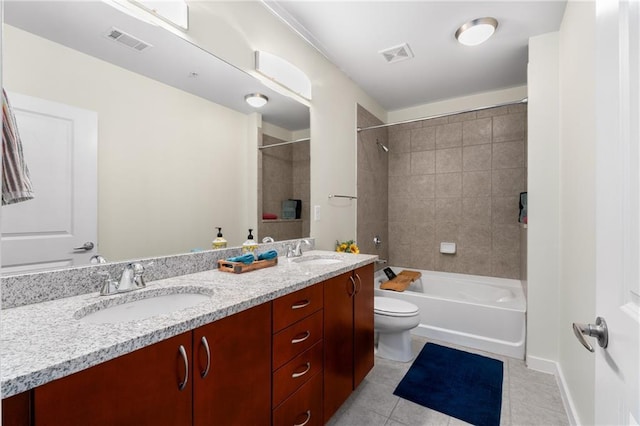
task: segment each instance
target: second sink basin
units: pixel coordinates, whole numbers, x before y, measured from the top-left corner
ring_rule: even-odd
[[[210,295],[194,292],[187,292],[185,293],[161,294],[140,295],[144,297],[136,300],[127,301],[105,306],[93,306],[76,312],[75,318],[83,322],[97,324],[104,324],[117,323],[145,319],[153,316],[171,313],[180,310],[195,306],[201,303],[212,300]]]
[[[299,263],[305,265],[327,265],[340,263],[344,262],[342,260],[334,257],[317,255],[310,255],[308,256],[304,256],[297,258],[293,260],[295,263]]]

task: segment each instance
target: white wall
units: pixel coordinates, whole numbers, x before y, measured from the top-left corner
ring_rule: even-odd
[[[328,200],[328,194],[356,195],[356,103],[360,104],[384,121],[387,113],[344,74],[258,2],[191,2],[190,7],[190,37],[205,49],[243,70],[250,71],[254,69],[253,55],[255,50],[263,50],[277,55],[292,63],[308,75],[312,82],[311,121],[311,206],[319,205],[321,210],[321,220],[311,222],[311,236],[316,237],[316,248],[333,250],[336,239],[345,240],[356,238],[356,201]]]
[[[559,32],[535,37],[530,40],[529,87],[529,225],[528,264],[529,292],[527,362],[531,367],[543,370],[557,369],[563,382],[569,408],[577,424],[594,424],[595,372],[594,356],[583,348],[572,334],[571,322],[593,322],[595,315],[595,43],[595,7],[593,2],[569,1]]]
[[[596,252],[595,229],[595,158],[596,147],[595,92],[595,2],[569,1],[560,32],[560,100],[561,134],[560,217],[561,263],[559,313],[559,362],[569,387],[580,423],[592,425],[596,418],[593,409],[595,390],[595,356],[580,345],[573,334],[571,326],[573,322],[594,322],[596,317],[595,304],[595,258]]]
[[[193,248],[209,248],[215,233],[214,226],[222,226],[225,236],[231,244],[241,244],[246,236],[246,228],[256,224],[256,192],[248,197],[248,180],[256,178],[257,164],[250,166],[249,145],[257,146],[256,119],[237,112],[6,25],[3,55],[4,86],[10,90],[95,111],[98,115],[99,137],[99,252],[109,260],[186,252]]]
[[[560,193],[559,189],[560,147],[559,115],[558,34],[552,33],[530,38],[529,46],[528,82],[529,86],[528,123],[528,305],[527,358],[530,365],[537,359],[554,361],[558,359],[558,307],[560,267],[559,213]]]
[[[399,110],[392,111],[388,112],[387,118],[387,122],[390,123],[427,117],[435,115],[453,113],[505,103],[520,101],[527,96],[527,86],[519,86],[510,88],[488,92],[479,93],[457,98],[453,98]]]

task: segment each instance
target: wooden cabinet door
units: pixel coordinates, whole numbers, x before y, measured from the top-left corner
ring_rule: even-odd
[[[31,413],[32,395],[32,391],[26,391],[4,399],[2,399],[2,420],[0,424],[4,426],[28,426],[32,425]]]
[[[353,309],[354,285],[351,279],[352,273],[346,273],[330,279],[324,282],[324,343],[325,347],[324,368],[324,422],[326,423],[348,397],[351,393],[353,388]]]
[[[34,416],[36,425],[80,425],[174,425],[187,426],[192,424],[192,400],[191,383],[192,377],[190,365],[185,371],[191,352],[191,332],[188,332],[82,371],[38,387],[34,391]],[[179,384],[187,378],[188,372],[188,379],[183,390],[179,390]],[[187,356],[186,363],[179,349],[182,345]]]
[[[271,303],[265,303],[258,306],[222,319],[194,330],[193,335],[194,359],[194,425],[271,425]],[[207,346],[210,357],[207,357]]]
[[[359,385],[374,365],[374,266],[371,264],[355,270],[354,275],[357,285],[357,290],[354,299],[354,389]]]

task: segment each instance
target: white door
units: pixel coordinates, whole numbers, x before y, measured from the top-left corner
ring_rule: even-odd
[[[596,360],[595,416],[597,424],[618,425],[638,424],[640,420],[640,285],[639,271],[640,255],[640,227],[639,134],[638,130],[640,90],[639,55],[640,51],[639,26],[640,15],[638,1],[598,0],[596,4],[597,76],[597,158],[596,173],[597,197],[596,220],[596,314],[605,319],[608,326],[608,347],[604,349],[594,344]]]
[[[91,256],[97,253],[97,113],[16,93],[7,92],[15,115],[23,145],[25,160],[30,171],[35,198],[25,202],[2,206],[2,273],[33,271],[88,263]],[[81,247],[86,243],[94,244],[94,248],[86,250]]]

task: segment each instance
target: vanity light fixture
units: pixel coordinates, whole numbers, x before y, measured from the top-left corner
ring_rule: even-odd
[[[476,46],[488,40],[493,34],[498,26],[498,22],[495,18],[489,17],[484,17],[472,20],[459,27],[455,34],[456,39],[462,44],[469,46]]]
[[[267,104],[268,100],[269,100],[268,97],[262,94],[258,93],[253,93],[245,96],[245,101],[251,106],[255,108],[259,108],[262,107]]]

